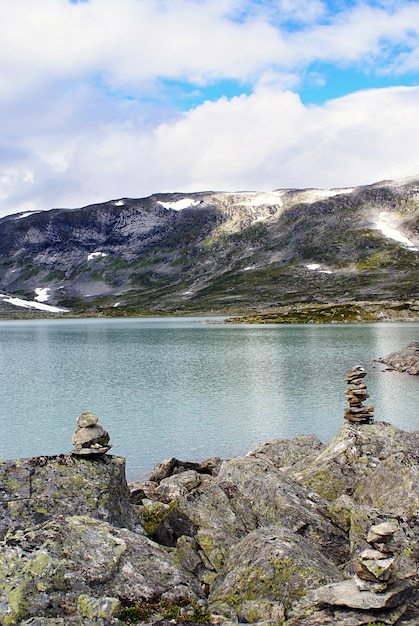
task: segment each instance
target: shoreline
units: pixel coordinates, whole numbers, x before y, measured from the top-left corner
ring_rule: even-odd
[[[206,311],[177,310],[173,311],[152,310],[118,309],[108,307],[71,311],[64,313],[55,313],[38,311],[29,309],[0,311],[0,321],[9,321],[46,319],[50,320],[95,319],[128,319],[182,317],[225,317],[218,323],[228,323],[299,324],[355,323],[376,322],[386,322],[419,321],[419,300],[413,299],[405,301],[393,300],[383,300],[377,301],[371,300],[335,301],[323,303],[315,303],[299,302],[275,306],[261,307],[257,310],[239,309],[225,309]]]

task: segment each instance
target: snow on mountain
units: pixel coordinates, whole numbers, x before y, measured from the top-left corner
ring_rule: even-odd
[[[89,253],[87,259],[88,261],[93,260],[96,258],[103,258],[109,255],[103,252],[97,251],[98,252]]]
[[[190,198],[185,198],[171,202],[157,201],[160,205],[167,209],[172,209],[177,211],[192,207],[198,205],[200,201]]]
[[[386,237],[402,244],[407,248],[413,251],[419,251],[419,249],[411,240],[398,230],[397,225],[397,221],[395,217],[391,214],[386,212],[381,212],[378,219],[375,222],[375,228],[378,230]]]
[[[5,294],[0,294],[0,300],[7,303],[17,307],[28,309],[34,309],[54,313],[61,313],[68,312],[68,309],[61,308],[49,305],[39,302],[35,301],[31,301],[16,297],[9,296]]]
[[[50,296],[50,288],[35,288],[34,292],[35,291],[36,295],[34,299],[35,301],[40,302],[47,302]]]

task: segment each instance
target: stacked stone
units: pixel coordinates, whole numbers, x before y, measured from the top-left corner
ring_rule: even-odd
[[[385,591],[390,584],[394,582],[394,576],[393,571],[395,559],[394,554],[397,550],[399,546],[393,541],[393,536],[397,529],[396,525],[390,522],[386,522],[371,527],[367,537],[367,542],[371,547],[364,550],[354,562],[355,569],[355,573],[354,577],[356,585],[360,591],[371,591],[377,593]]]
[[[366,376],[366,372],[364,368],[360,366],[356,366],[347,372],[346,378],[347,386],[345,392],[349,405],[349,407],[345,409],[344,418],[350,422],[359,423],[373,423],[374,405],[364,406],[363,403],[369,396],[367,391],[367,387],[364,382],[364,377]]]
[[[109,435],[98,422],[98,418],[93,413],[87,412],[83,412],[77,419],[77,428],[72,437],[72,442],[75,448],[70,453],[77,455],[96,455],[105,454],[112,446],[108,445],[110,439]]]

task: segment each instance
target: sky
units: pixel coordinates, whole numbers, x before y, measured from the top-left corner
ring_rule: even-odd
[[[0,215],[61,207],[72,208],[123,197],[137,198],[160,192],[229,191],[349,187],[419,174],[419,0],[57,0],[0,0]]]

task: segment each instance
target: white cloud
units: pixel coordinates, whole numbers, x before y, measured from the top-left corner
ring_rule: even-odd
[[[398,88],[360,92],[319,106],[304,106],[296,94],[263,88],[251,95],[205,103],[177,120],[149,129],[139,128],[132,132],[116,127],[107,129],[106,133],[89,136],[87,141],[79,143],[66,173],[41,172],[32,184],[23,204],[15,207],[15,211],[49,207],[27,204],[29,197],[48,198],[50,206],[79,206],[92,202],[125,196],[139,197],[158,191],[179,191],[255,189],[268,190],[281,187],[308,186],[323,187],[350,186],[418,173],[417,163],[419,88]],[[53,196],[60,198],[60,202],[53,202]]]
[[[257,74],[275,66],[283,69],[318,59],[332,61],[360,61],[380,51],[385,54],[389,44],[404,44],[405,48],[400,51],[405,62],[417,56],[419,19],[419,6],[416,2],[404,3],[391,10],[362,3],[328,16],[324,4],[312,0],[251,2],[244,0],[119,0],[95,0],[75,4],[64,0],[18,1],[0,0],[0,17],[4,27],[0,44],[0,82],[3,94],[23,93],[54,81],[77,81],[94,75],[113,89],[127,88],[144,90],[146,83],[159,77],[188,80],[203,84],[216,78],[254,79]],[[288,19],[306,22],[302,30],[288,30]],[[244,15],[240,21],[231,18],[239,11]]]
[[[210,186],[220,189],[270,189],[281,186],[312,186],[342,186],[372,182],[383,177],[395,177],[417,173],[416,143],[419,139],[417,112],[419,104],[419,88],[395,88],[362,92],[332,101],[322,106],[305,107],[294,93],[262,89],[249,96],[205,104],[175,123],[161,125],[155,134],[152,156],[162,167],[162,171],[173,187],[183,177],[183,189],[206,189]]]
[[[417,87],[363,91],[316,106],[304,106],[296,92],[303,80],[321,85],[329,80],[315,64],[324,62],[382,73],[419,70],[419,4],[415,2],[358,2],[330,13],[330,4],[317,0],[96,0],[74,3],[64,0],[0,0],[0,18],[3,28],[0,44],[0,117],[2,145],[0,152],[0,211],[6,213],[85,204],[125,196],[138,196],[160,191],[218,189],[270,189],[286,186],[349,186],[384,178],[417,174],[415,146],[419,138],[417,115],[419,100]],[[174,82],[173,93],[184,88],[192,94],[224,79],[246,83],[248,95],[210,100],[183,112],[171,98],[170,80]]]

